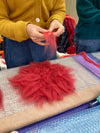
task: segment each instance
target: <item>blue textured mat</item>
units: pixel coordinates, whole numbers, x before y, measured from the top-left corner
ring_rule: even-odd
[[[100,52],[95,52],[97,53],[88,53],[87,55],[97,63],[100,64]]]
[[[29,128],[27,128],[23,130],[19,130],[19,133],[33,133],[34,130],[34,133],[100,133],[100,105],[97,106],[92,108],[90,108],[85,110],[74,114],[73,115],[65,116],[67,115],[62,115],[59,117],[55,117],[53,120],[52,118],[46,121],[47,122],[42,122],[39,124],[35,124]]]

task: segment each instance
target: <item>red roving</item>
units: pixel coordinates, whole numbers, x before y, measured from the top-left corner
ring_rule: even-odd
[[[68,15],[66,15],[64,20],[66,28],[67,28],[68,34],[68,40],[70,44],[70,45],[67,49],[67,53],[70,54],[75,54],[76,53],[76,49],[74,41],[75,30],[74,25],[74,23],[76,27],[76,23],[74,19],[75,18],[73,18]]]
[[[43,33],[46,41],[45,50],[44,52],[46,52],[47,48],[50,47],[51,57],[55,54],[57,49],[56,40],[54,35],[53,32],[45,32]]]
[[[64,95],[67,95],[74,92],[75,91],[74,82],[75,80],[73,74],[71,73],[72,71],[72,69],[59,64],[50,64],[50,62],[48,61],[46,61],[41,63],[39,62],[31,62],[29,66],[21,67],[18,74],[15,76],[9,79],[10,83],[13,87],[17,91],[20,93],[22,99],[28,103],[34,103],[37,105],[43,105],[44,102],[52,103],[53,101],[62,100]]]
[[[84,59],[90,63],[91,63],[98,67],[99,69],[100,67],[100,65],[96,63],[96,62],[92,60],[87,56],[86,52],[81,52],[77,55],[83,55]]]
[[[71,44],[71,46],[67,48],[67,53],[70,54],[75,54],[76,52],[76,48],[74,43],[72,46]]]

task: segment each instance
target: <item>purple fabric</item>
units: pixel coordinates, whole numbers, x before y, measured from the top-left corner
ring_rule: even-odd
[[[89,70],[99,78],[100,78],[100,68],[99,68],[93,64],[88,62],[89,61],[86,61],[82,55],[77,55],[73,57],[74,59],[82,65]]]

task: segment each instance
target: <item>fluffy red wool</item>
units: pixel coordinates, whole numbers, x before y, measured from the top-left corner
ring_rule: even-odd
[[[66,28],[67,28],[68,34],[68,40],[70,44],[70,47],[67,48],[67,53],[70,54],[75,54],[76,53],[76,49],[74,41],[75,30],[74,25],[74,23],[76,27],[76,23],[74,19],[68,15],[66,15],[64,20]]]
[[[74,43],[72,46],[71,44],[71,46],[67,48],[67,53],[70,54],[75,54],[76,52],[76,48]]]
[[[44,52],[46,52],[46,51],[49,45],[50,48],[51,56],[52,57],[54,55],[57,49],[55,36],[54,36],[53,32],[45,32],[43,33],[46,41],[45,50]]]
[[[29,66],[21,67],[18,74],[15,76],[9,79],[10,83],[13,87],[15,89],[20,93],[22,99],[28,103],[34,103],[37,105],[43,105],[44,101],[45,102],[51,103],[56,100],[63,100],[63,96],[74,92],[75,91],[74,82],[75,80],[73,74],[70,72],[72,71],[71,69],[59,64],[50,64],[50,62],[48,61],[46,61],[41,63],[37,62],[35,63],[31,62]]]
[[[0,109],[4,110],[3,103],[3,95],[1,89],[0,90]]]

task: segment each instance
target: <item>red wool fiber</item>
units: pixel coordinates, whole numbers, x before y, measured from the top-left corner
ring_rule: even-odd
[[[81,52],[77,55],[83,55],[84,59],[90,63],[91,63],[98,67],[99,69],[100,67],[100,65],[95,62],[89,58],[88,57],[86,53],[87,52]]]
[[[76,53],[76,49],[74,41],[75,30],[74,25],[74,23],[76,27],[76,23],[74,19],[68,15],[66,15],[64,20],[66,28],[67,28],[68,34],[68,40],[70,44],[70,47],[67,48],[67,53],[70,54],[75,54]]]
[[[3,95],[1,89],[0,90],[0,109],[4,110],[3,103]]]
[[[51,56],[52,57],[54,55],[57,49],[56,40],[54,35],[53,32],[45,32],[43,33],[46,41],[45,50],[44,52],[46,52],[46,51],[49,45],[50,48]]]
[[[50,64],[50,62],[48,61],[46,61],[41,63],[39,62],[31,62],[29,66],[21,67],[18,74],[15,76],[9,79],[10,83],[16,91],[20,94],[22,99],[27,103],[35,103],[35,105],[40,105],[42,106],[44,102],[53,103],[51,102],[56,101],[63,100],[63,96],[66,95],[73,93],[75,91],[74,82],[75,80],[73,74],[71,73],[72,71],[72,69],[71,69],[59,64]]]

